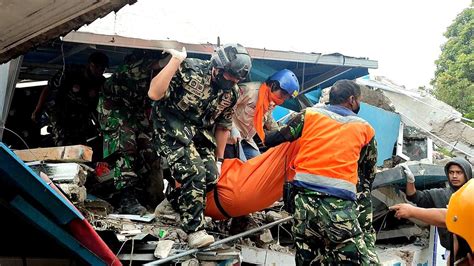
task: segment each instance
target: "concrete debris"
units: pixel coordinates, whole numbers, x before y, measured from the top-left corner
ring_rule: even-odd
[[[29,163],[28,165],[37,173],[42,172],[46,174],[53,182],[58,183],[64,183],[75,184],[79,186],[83,186],[86,182],[88,174],[93,170],[87,166],[75,163],[47,163],[45,164],[41,163],[37,163],[33,164]]]
[[[59,187],[71,201],[71,202],[76,203],[82,203],[86,200],[87,194],[86,188],[83,186],[79,186],[75,184],[68,184],[64,183],[66,184],[58,184]]]
[[[127,231],[129,231],[137,229],[137,224],[131,223],[126,223],[122,224],[122,230]]]
[[[264,243],[269,243],[273,241],[274,240],[270,230],[269,229],[265,229],[261,235],[260,233],[259,240]]]
[[[179,222],[180,220],[180,219],[179,215],[175,214],[177,215],[165,215],[157,216],[160,218],[164,220],[166,220],[174,222]]]
[[[394,111],[401,114],[402,122],[406,125],[414,127],[422,131],[426,134],[432,134],[437,137],[433,137],[434,143],[440,147],[444,147],[455,154],[463,155],[467,155],[472,162],[474,159],[474,129],[461,121],[462,115],[452,107],[445,103],[424,92],[409,90],[403,87],[399,86],[381,76],[378,80],[367,80],[361,79],[356,82],[372,89],[372,92],[368,91],[368,94],[383,92],[384,98],[387,98],[394,107]]]
[[[270,245],[269,248],[271,250],[284,253],[291,254],[293,253],[289,246],[283,246],[277,243],[274,243]]]
[[[113,207],[111,204],[104,200],[96,198],[92,200],[86,199],[83,204],[84,209],[90,214],[92,215],[96,215],[101,217],[105,217],[113,211]]]
[[[240,243],[240,245],[245,246],[252,247],[256,247],[255,241],[254,243],[251,239],[250,241],[250,238],[244,238],[239,241]]]
[[[242,262],[260,265],[295,265],[295,260],[293,254],[279,252],[263,249],[253,247],[241,246],[242,258]]]
[[[118,257],[123,260],[132,259],[137,261],[144,262],[167,258],[188,249],[187,244],[188,235],[181,229],[180,215],[173,209],[167,200],[162,201],[155,209],[154,213],[142,216],[136,215],[111,214],[112,206],[106,201],[93,197],[86,199],[87,194],[84,185],[93,171],[86,166],[76,163],[49,163],[45,164],[31,163],[33,168],[47,173],[52,179],[76,205],[97,231],[112,232],[118,241],[124,242],[125,252]],[[196,254],[197,259],[189,256],[180,259],[187,260],[180,265],[234,265],[242,262],[266,265],[294,265],[294,243],[291,237],[291,230],[288,225],[255,232],[242,239],[232,240],[226,248],[208,250]],[[379,240],[388,240],[396,238],[407,238],[406,242],[414,242],[413,238],[421,239],[427,230],[412,223],[406,221],[402,223],[390,217],[387,206],[406,201],[404,193],[398,188],[404,184],[405,178],[399,166],[394,168],[386,169],[377,174],[372,195],[374,200],[374,223],[376,223],[377,236]],[[225,221],[214,221],[209,217],[205,217],[205,227],[208,233],[212,234],[217,240],[238,234],[288,217],[288,213],[282,210],[282,202],[277,202],[267,209],[242,217],[238,217]],[[417,182],[434,186],[441,184],[446,180],[442,166],[435,166],[412,161],[408,166],[415,174]],[[426,137],[414,128],[406,128],[405,138],[425,141]],[[407,261],[416,261],[410,253],[399,252],[397,258],[403,257]],[[142,249],[134,252],[130,244],[132,239],[136,246],[142,245]],[[440,161],[444,158],[441,154],[435,154]],[[391,164],[402,162],[394,158]]]
[[[365,86],[361,86],[361,93],[363,101],[364,102],[374,106],[378,107],[387,111],[394,112],[395,110],[396,112],[395,107],[389,98],[388,98],[384,95],[382,90],[378,89],[372,90]]]
[[[180,240],[185,241],[187,241],[187,237],[188,237],[187,233],[185,233],[182,229],[178,228],[175,231],[177,234]]]
[[[15,150],[14,153],[22,160],[26,162],[37,161],[45,161],[68,162],[91,162],[93,153],[92,148],[82,145],[76,145],[72,146],[67,146],[55,147],[41,148],[22,150]]]
[[[162,240],[158,242],[156,248],[154,252],[154,256],[157,258],[165,258],[169,255],[174,243],[174,241],[168,240]]]
[[[268,211],[267,213],[266,211],[265,217],[267,222],[272,222],[284,218],[284,215],[275,211]]]
[[[211,217],[207,216],[205,216],[205,228],[206,230],[211,229],[215,228],[214,227],[213,221]]]
[[[181,263],[181,266],[198,266],[200,265],[199,260],[198,260],[194,258],[187,260]]]

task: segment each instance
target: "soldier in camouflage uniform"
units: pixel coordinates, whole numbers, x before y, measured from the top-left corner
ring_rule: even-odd
[[[357,188],[357,209],[359,213],[358,220],[364,235],[364,240],[367,247],[368,255],[370,260],[370,264],[372,265],[381,264],[375,251],[376,232],[372,225],[373,220],[372,199],[371,195],[372,189],[372,184],[375,178],[376,173],[377,151],[377,144],[374,137],[369,144],[363,148],[358,165],[358,170],[359,182]]]
[[[107,81],[102,91],[98,104],[99,120],[104,139],[103,144],[103,153],[104,159],[113,161],[113,184],[117,193],[116,198],[119,198],[115,204],[120,213],[141,214],[146,213],[146,208],[136,198],[137,190],[143,189],[143,184],[160,162],[152,143],[152,127],[149,118],[149,113],[151,109],[151,102],[146,95],[154,70],[157,66],[157,59],[151,55],[142,51],[138,51],[127,57],[126,64],[122,65]]]
[[[269,132],[265,139],[265,145],[271,147],[286,141],[292,141],[298,138],[301,147],[294,161],[296,175],[292,183],[297,192],[294,201],[295,205],[294,224],[292,229],[296,244],[296,265],[359,264],[367,265],[371,263],[364,237],[362,225],[358,221],[357,200],[358,166],[367,164],[371,157],[367,153],[374,151],[375,145],[374,139],[375,133],[372,127],[364,120],[356,116],[360,106],[360,88],[356,83],[346,80],[342,80],[335,83],[331,89],[328,106],[308,108],[293,116],[286,125],[276,131]],[[361,171],[370,172],[373,168]]]
[[[96,117],[96,109],[98,98],[98,94],[104,83],[105,79],[103,75],[105,68],[108,67],[108,59],[105,54],[98,52],[94,52],[89,57],[87,65],[68,65],[64,71],[59,72],[51,79],[43,90],[37,105],[31,117],[35,122],[45,104],[46,113],[49,119],[49,124],[54,144],[58,146],[81,144],[87,145],[87,139],[98,135],[97,127],[92,123],[92,119]]]
[[[215,239],[204,231],[204,216],[206,188],[211,189],[217,181],[226,141],[232,126],[233,107],[237,101],[238,93],[237,82],[246,78],[251,68],[251,60],[245,48],[238,44],[219,47],[213,55],[210,61],[195,59],[185,59],[187,55],[185,49],[181,52],[174,50],[165,50],[172,55],[171,60],[159,74],[153,79],[148,94],[151,99],[156,101],[152,115],[155,135],[155,145],[160,154],[167,160],[173,178],[180,183],[180,188],[173,194],[177,195],[176,204],[180,213],[184,229],[188,234],[188,245],[192,247],[199,247],[211,244]]]

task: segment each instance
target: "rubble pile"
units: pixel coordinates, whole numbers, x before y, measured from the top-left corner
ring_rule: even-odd
[[[108,242],[114,242],[120,247],[119,258],[124,261],[132,260],[142,263],[170,257],[190,249],[187,245],[187,235],[180,227],[180,219],[178,214],[167,207],[162,208],[153,214],[148,214],[144,216],[133,215],[111,214],[104,216],[102,212],[87,208],[80,209],[89,219],[95,230],[114,239]],[[211,249],[200,250],[194,254],[181,257],[173,261],[182,265],[193,265],[197,261],[202,265],[232,265],[246,261],[250,263],[255,262],[255,254],[271,252],[275,258],[283,256],[292,261],[294,252],[289,231],[289,226],[282,225],[271,229],[265,229],[241,238],[223,244]],[[219,241],[231,236],[253,229],[271,222],[277,221],[289,215],[269,209],[268,211],[257,212],[245,217],[234,218],[226,221],[213,221],[210,217],[206,217],[205,229]],[[263,255],[264,263],[267,255]],[[97,206],[97,204],[91,204],[88,206]]]
[[[289,216],[283,209],[282,202],[277,202],[267,209],[244,216],[222,221],[215,221],[206,216],[205,230],[214,236],[217,242],[226,242],[182,256],[177,255],[190,250],[187,244],[187,235],[181,228],[180,217],[166,200],[157,206],[155,212],[140,216],[136,215],[116,214],[111,204],[106,201],[88,194],[84,184],[91,178],[94,184],[100,184],[93,169],[86,164],[91,158],[84,151],[84,146],[70,146],[66,147],[48,148],[48,153],[40,153],[34,150],[28,152],[16,151],[36,173],[46,174],[49,178],[81,212],[118,257],[121,261],[132,261],[140,264],[153,261],[166,259],[182,265],[231,265],[243,263],[270,265],[294,265],[294,249],[290,224],[285,224],[254,231],[256,229],[283,219]],[[399,220],[394,218],[388,207],[398,203],[407,201],[404,192],[405,177],[401,168],[396,165],[404,161],[402,157],[395,157],[387,161],[379,171],[373,185],[373,221],[377,236],[377,253],[386,257],[386,261],[396,254],[410,264],[422,249],[426,249],[428,244],[429,227],[415,220]],[[422,182],[424,187],[441,187],[445,185],[446,179],[442,166],[430,164],[425,159],[410,162],[409,167],[416,176],[417,182]],[[415,142],[411,148],[408,144],[404,152],[414,158],[413,154],[419,152],[422,159],[428,157],[426,137],[414,128],[407,126],[404,130],[404,143]],[[444,156],[440,153],[432,153],[437,161],[443,161]],[[410,251],[406,249],[408,244],[418,247]],[[37,155],[45,161],[38,161]],[[232,236],[240,236],[228,241]]]

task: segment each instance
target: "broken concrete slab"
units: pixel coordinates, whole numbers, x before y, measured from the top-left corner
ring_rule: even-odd
[[[399,246],[398,247],[391,245],[380,245],[376,248],[376,252],[379,258],[382,265],[432,265],[432,256],[425,247],[418,246],[413,244]]]
[[[415,184],[417,188],[421,189],[428,185],[431,185],[447,181],[443,166],[421,163],[413,163],[409,165],[410,170],[414,173],[416,180]],[[395,185],[404,185],[406,181],[406,178],[400,166],[396,166],[396,167],[389,169],[384,170],[376,174],[372,187],[374,189],[381,187]]]
[[[358,79],[357,83],[367,86],[374,89],[380,89],[385,97],[392,103],[395,108],[395,112],[399,113],[402,117],[402,122],[407,125],[415,127],[434,137],[433,140],[438,146],[446,148],[453,151],[453,147],[468,156],[471,160],[474,159],[474,135],[474,129],[461,121],[462,114],[449,105],[433,97],[432,95],[414,90],[409,90],[401,86],[397,85],[380,76],[379,80],[370,80]]]
[[[157,258],[165,258],[169,255],[174,243],[174,241],[170,240],[160,240],[157,244],[156,248],[154,252],[154,256]]]
[[[15,150],[14,153],[22,160],[26,162],[37,161],[46,161],[69,162],[91,162],[93,153],[92,148],[87,146],[81,145],[74,145],[72,146],[51,147],[47,148],[40,148],[24,150]]]
[[[262,265],[289,265],[287,266],[295,265],[295,259],[293,254],[284,253],[263,249],[253,247],[241,246],[242,260],[243,262],[248,263]]]
[[[37,173],[42,172],[48,175],[49,178],[56,183],[68,183],[75,184],[81,186],[85,184],[87,177],[88,173],[89,167],[80,164],[74,163],[37,163],[33,164],[28,164],[29,167],[33,169]]]

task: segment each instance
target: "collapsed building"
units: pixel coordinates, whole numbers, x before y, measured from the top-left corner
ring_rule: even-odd
[[[185,45],[191,57],[207,59],[216,45],[210,44],[182,43],[168,40],[146,40],[115,35],[99,34],[77,31],[69,33],[61,40],[54,38],[93,19],[77,20],[75,25],[49,36],[50,41],[31,49],[31,45],[15,51],[1,54],[2,63],[22,53],[28,52],[0,68],[3,110],[0,116],[4,143],[0,156],[2,213],[9,218],[1,225],[8,230],[2,239],[3,255],[12,261],[32,260],[36,257],[68,265],[76,261],[97,265],[134,262],[134,263],[198,265],[232,265],[244,263],[262,265],[293,265],[294,261],[288,214],[282,210],[282,204],[277,202],[268,208],[252,214],[246,220],[219,221],[207,220],[206,228],[219,239],[211,248],[190,251],[186,245],[186,235],[180,228],[179,216],[171,210],[162,210],[142,216],[116,214],[109,203],[94,196],[92,184],[101,183],[94,171],[92,155],[101,153],[84,146],[62,147],[24,150],[24,139],[31,148],[41,146],[39,129],[26,122],[38,95],[38,86],[23,87],[34,81],[45,81],[63,67],[63,62],[83,63],[91,51],[101,50],[111,57],[111,72],[122,62],[123,56],[137,49],[161,49]],[[383,264],[442,264],[435,230],[415,221],[397,221],[388,210],[388,206],[405,201],[402,189],[404,177],[398,163],[405,161],[415,161],[410,167],[417,177],[417,189],[445,186],[446,178],[442,168],[444,155],[434,148],[433,143],[452,154],[465,155],[472,161],[474,135],[472,128],[462,122],[460,114],[430,96],[408,91],[386,80],[374,80],[358,79],[359,84],[367,86],[360,115],[371,123],[376,130],[379,147],[378,167],[380,171],[373,186],[374,226],[377,231],[378,252]],[[275,70],[287,68],[295,72],[302,81],[302,94],[297,100],[288,102],[281,108],[277,108],[274,113],[275,119],[281,119],[289,112],[318,103],[323,90],[339,79],[356,79],[368,74],[368,69],[377,68],[377,61],[336,54],[301,53],[249,48],[255,66],[251,73],[253,81],[262,81]],[[94,231],[76,231],[69,224],[84,220],[89,222]],[[85,233],[95,235],[93,245],[104,249],[94,249],[84,238]],[[20,138],[2,129],[5,124],[8,129],[19,133]],[[121,1],[111,1],[119,4],[109,8],[115,10],[124,5]],[[44,239],[51,248],[45,248],[38,239]],[[15,156],[9,149],[15,149]]]
[[[186,265],[196,265],[200,264],[214,265],[218,264],[232,265],[239,263],[290,265],[294,263],[289,224],[271,224],[290,218],[288,214],[282,210],[282,204],[278,202],[266,209],[252,214],[245,221],[214,221],[208,218],[206,228],[222,241],[208,250],[190,250],[194,253],[187,254],[186,235],[179,227],[179,216],[171,210],[162,210],[158,213],[141,216],[113,214],[113,208],[105,201],[87,195],[84,185],[87,178],[97,178],[92,168],[84,164],[92,160],[92,152],[90,148],[83,146],[64,147],[14,151],[26,164],[38,174],[45,173],[76,206],[113,250],[117,252],[119,259],[123,261],[133,261],[139,264],[147,262],[153,264],[174,262]],[[377,251],[383,263],[389,265],[401,262],[405,264],[424,263],[443,264],[441,247],[436,241],[436,230],[416,221],[399,221],[388,211],[388,207],[404,201],[403,187],[405,178],[397,164],[405,160],[415,161],[409,166],[415,174],[418,188],[442,187],[447,180],[443,170],[443,156],[432,149],[434,145],[423,128],[405,126],[397,111],[396,105],[390,103],[380,91],[367,90],[366,99],[376,98],[392,112],[365,103],[361,109],[361,117],[366,112],[374,114],[365,118],[373,124],[379,134],[380,150],[378,165],[380,170],[373,185],[374,217],[374,226],[377,231]],[[374,122],[374,118],[382,118],[382,122]],[[385,131],[377,130],[378,127],[385,127]],[[386,151],[385,142],[391,143]],[[265,228],[269,224],[274,228]],[[232,241],[226,242],[229,237]]]

